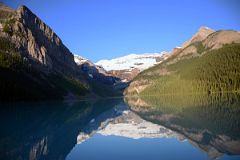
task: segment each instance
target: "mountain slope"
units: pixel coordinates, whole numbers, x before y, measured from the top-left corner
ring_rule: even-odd
[[[127,84],[123,82],[118,78],[109,73],[99,66],[96,65],[89,60],[75,54],[74,59],[78,67],[78,69],[84,73],[88,82],[92,88],[93,92],[97,93],[98,95],[105,96],[117,96],[122,95],[123,91],[127,86]]]
[[[102,68],[96,65],[89,60],[84,58],[80,56],[75,55],[74,58],[74,59],[76,63],[80,69],[81,70],[88,75],[89,78],[92,79],[96,80],[101,81],[106,84],[110,84],[112,85],[116,83],[121,80],[118,78],[114,77]]]
[[[0,37],[0,74],[1,72],[0,81],[0,101],[8,101],[31,100],[36,100],[61,99],[70,92],[71,92],[80,96],[83,96],[89,92],[87,84],[83,82],[72,76],[67,76],[63,74],[51,73],[47,74],[32,67],[32,63],[29,62],[28,59],[22,57],[15,47],[15,44],[11,43],[8,39]]]
[[[125,91],[125,95],[154,95],[177,94],[209,94],[219,92],[239,92],[240,90],[240,52],[240,46],[239,42],[240,38],[240,33],[235,31],[218,31],[208,35],[204,40],[196,42],[190,43],[187,47],[179,49],[176,53],[174,49],[169,58],[158,65],[146,70],[139,74]],[[190,52],[189,47],[196,48]]]

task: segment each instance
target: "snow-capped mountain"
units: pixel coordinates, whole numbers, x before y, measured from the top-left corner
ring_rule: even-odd
[[[100,66],[113,75],[120,78],[120,79],[128,81],[132,79],[140,72],[148,68],[160,63],[164,60],[168,58],[169,55],[168,52],[163,51],[165,52],[157,53],[153,53],[135,54],[131,54],[121,57],[109,60],[101,60],[94,64]]]
[[[135,68],[139,69],[141,71],[150,67],[154,65],[159,63],[168,57],[168,53],[166,52],[163,52],[159,53],[153,53],[135,54],[131,54],[121,57],[109,60],[101,60],[94,64],[101,66],[106,70],[108,71],[115,70],[131,70]]]

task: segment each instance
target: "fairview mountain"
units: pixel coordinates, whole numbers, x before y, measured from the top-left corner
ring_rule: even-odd
[[[161,63],[155,66],[145,70],[135,77],[128,88],[125,91],[124,95],[138,95],[142,96],[157,95],[171,95],[194,94],[207,94],[231,92],[240,92],[240,34],[238,31],[228,30],[223,30],[215,31],[206,27],[201,27],[197,33],[188,41],[184,43],[181,47],[174,48],[167,59]]]

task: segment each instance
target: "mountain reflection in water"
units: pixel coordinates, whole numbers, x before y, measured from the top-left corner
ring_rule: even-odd
[[[70,160],[81,159],[158,159],[162,156],[165,159],[213,159],[217,158],[224,159],[240,159],[240,119],[238,115],[240,114],[240,100],[239,95],[219,95],[217,96],[173,96],[134,98],[116,99],[110,99],[93,102],[86,101],[74,102],[71,104],[61,102],[1,105],[1,109],[0,116],[1,120],[0,147],[0,159],[27,159],[32,160],[43,159],[45,160],[64,159]]]
[[[227,94],[225,95],[213,95],[209,96],[205,95],[171,96],[155,97],[133,98],[124,99],[129,105],[133,111],[137,113],[141,117],[146,120],[166,127],[188,139],[190,143],[208,154],[209,158],[216,159],[224,154],[231,155],[239,155],[240,153],[240,95]]]

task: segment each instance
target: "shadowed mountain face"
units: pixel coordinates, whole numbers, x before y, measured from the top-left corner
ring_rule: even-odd
[[[239,150],[240,143],[240,120],[239,116],[240,112],[240,99],[239,95],[221,95],[209,96],[200,95],[196,96],[173,96],[153,97],[133,98],[126,98],[125,100],[129,105],[131,109],[141,117],[146,120],[163,126],[170,129],[186,138],[195,146],[207,153],[210,158],[216,158],[224,154],[235,155],[240,155],[240,148]]]

